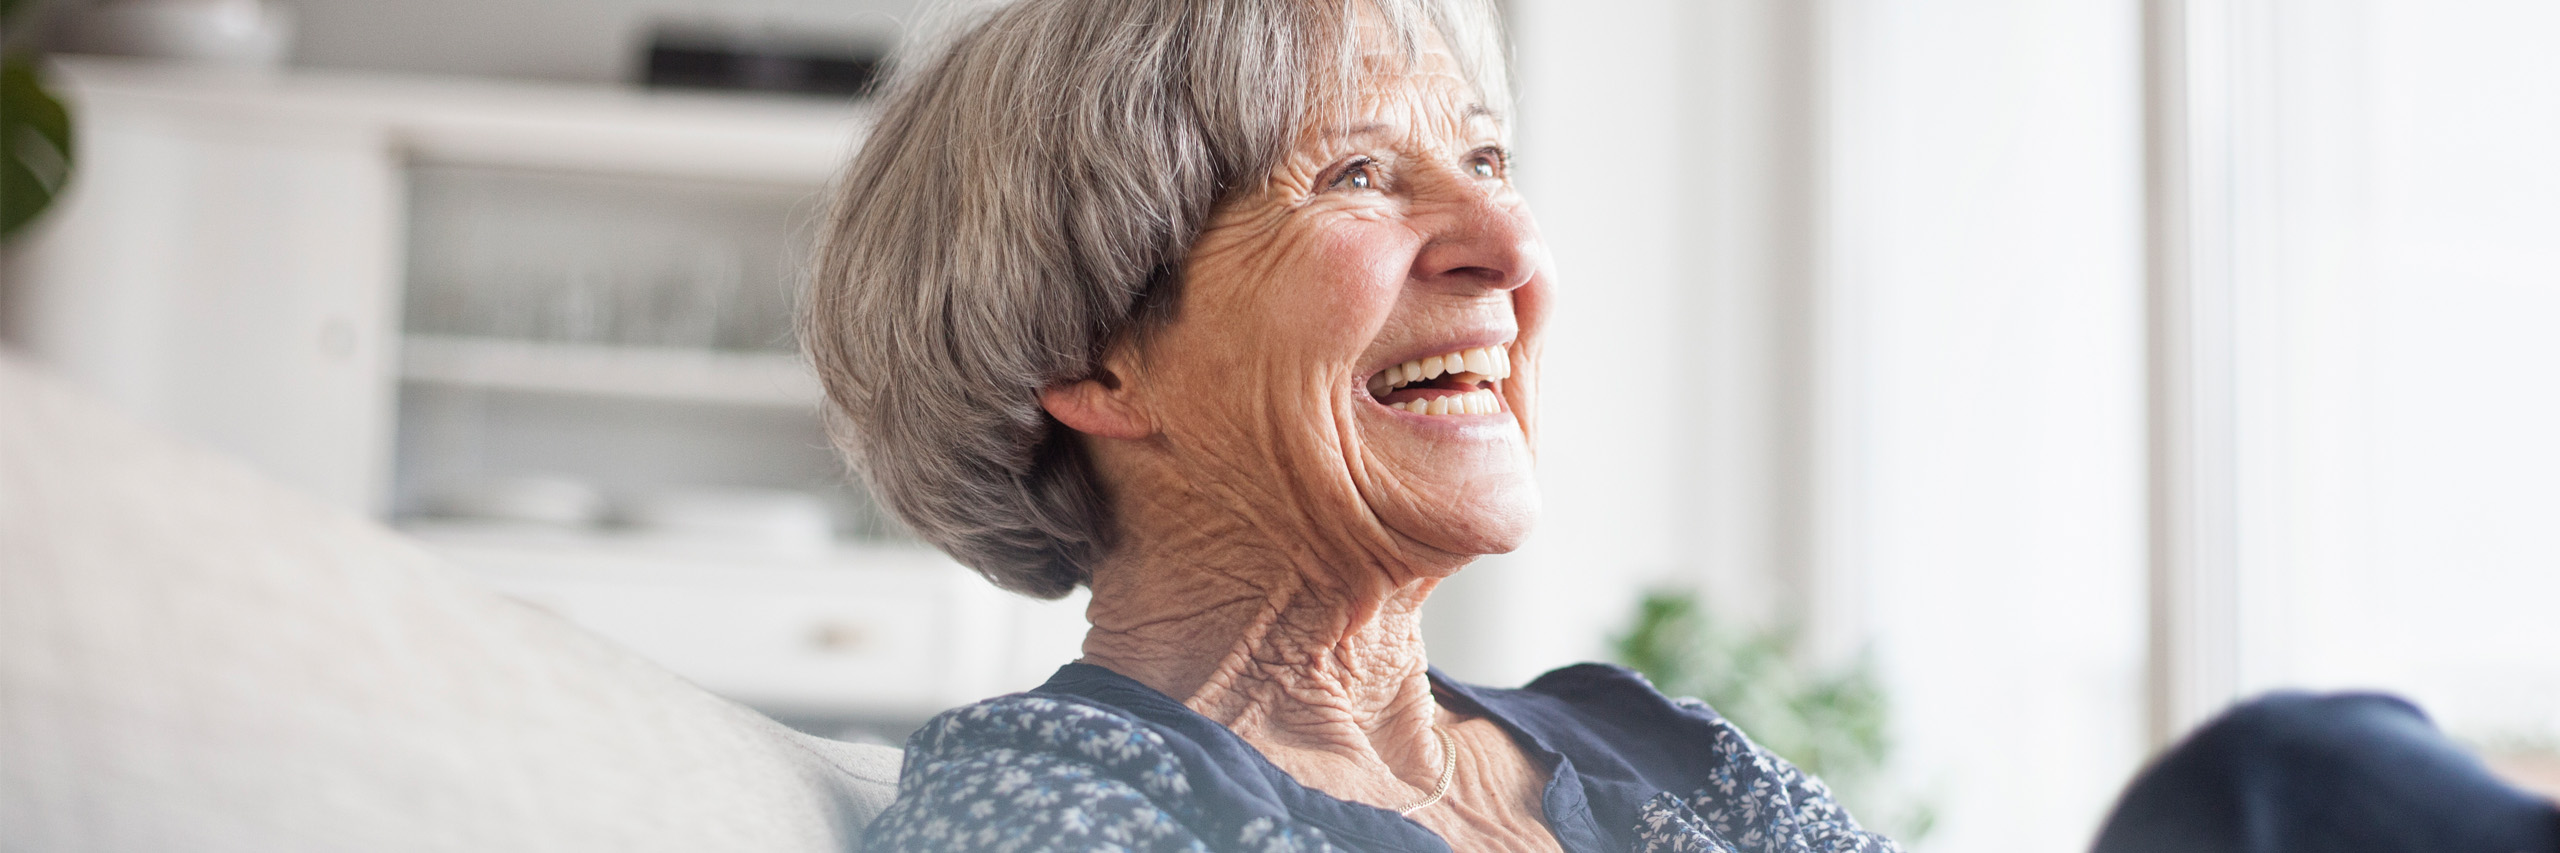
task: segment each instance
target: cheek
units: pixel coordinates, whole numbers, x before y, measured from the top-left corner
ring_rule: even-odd
[[[1410,270],[1415,242],[1409,230],[1391,225],[1354,219],[1324,227],[1311,240],[1296,284],[1303,289],[1294,303],[1316,315],[1308,318],[1322,335],[1340,339],[1356,356],[1382,327],[1402,292],[1402,286]]]
[[[1285,388],[1342,388],[1392,314],[1418,242],[1407,227],[1342,212],[1317,217],[1276,218],[1255,229],[1240,228],[1206,238],[1194,261],[1180,319],[1159,349],[1182,354],[1169,362],[1181,379],[1230,388],[1245,377],[1255,377],[1267,394]]]

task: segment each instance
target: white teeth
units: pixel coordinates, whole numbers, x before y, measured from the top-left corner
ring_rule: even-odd
[[[1467,349],[1407,362],[1383,370],[1372,379],[1372,390],[1379,390],[1382,384],[1389,391],[1394,385],[1407,384],[1450,374],[1471,373],[1489,380],[1505,379],[1512,375],[1506,345],[1493,345]]]
[[[1418,399],[1389,404],[1392,408],[1420,415],[1472,415],[1495,414],[1502,412],[1499,396],[1490,389],[1480,389],[1459,394],[1439,396],[1428,399]]]

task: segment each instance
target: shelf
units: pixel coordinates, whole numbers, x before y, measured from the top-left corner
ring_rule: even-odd
[[[684,348],[575,344],[503,339],[409,334],[403,339],[400,375],[406,381],[472,388],[590,395],[670,401],[815,409],[822,396],[816,381],[797,354],[755,353]]]
[[[188,62],[68,55],[56,58],[85,105],[142,106],[159,113],[251,128],[318,126],[375,133],[400,157],[414,161],[819,187],[841,168],[869,125],[869,106],[842,100],[757,94],[692,92],[476,78],[443,78],[338,70],[295,69],[284,73],[226,73]]]

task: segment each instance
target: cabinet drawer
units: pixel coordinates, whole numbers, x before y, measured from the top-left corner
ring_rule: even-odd
[[[799,566],[654,558],[619,549],[548,549],[497,547],[448,541],[436,543],[441,550],[502,593],[546,609],[717,693],[772,713],[815,716],[871,715],[916,718],[1008,689],[1022,689],[1018,656],[1024,652],[1016,603],[966,570],[937,556],[893,555]]]
[[[512,577],[500,585],[504,591],[548,609],[665,666],[712,691],[762,708],[810,713],[857,711],[911,713],[941,708],[955,666],[945,634],[958,629],[954,604],[929,585],[883,583],[869,588],[780,589],[681,582]]]

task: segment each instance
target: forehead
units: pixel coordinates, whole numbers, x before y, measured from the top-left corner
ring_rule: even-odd
[[[1499,132],[1503,125],[1500,115],[1487,104],[1459,62],[1433,27],[1420,27],[1410,43],[1370,12],[1364,12],[1355,30],[1357,56],[1352,68],[1357,77],[1348,89],[1344,112],[1319,122],[1316,136],[1337,136],[1381,129],[1382,125],[1409,129],[1488,130]]]

